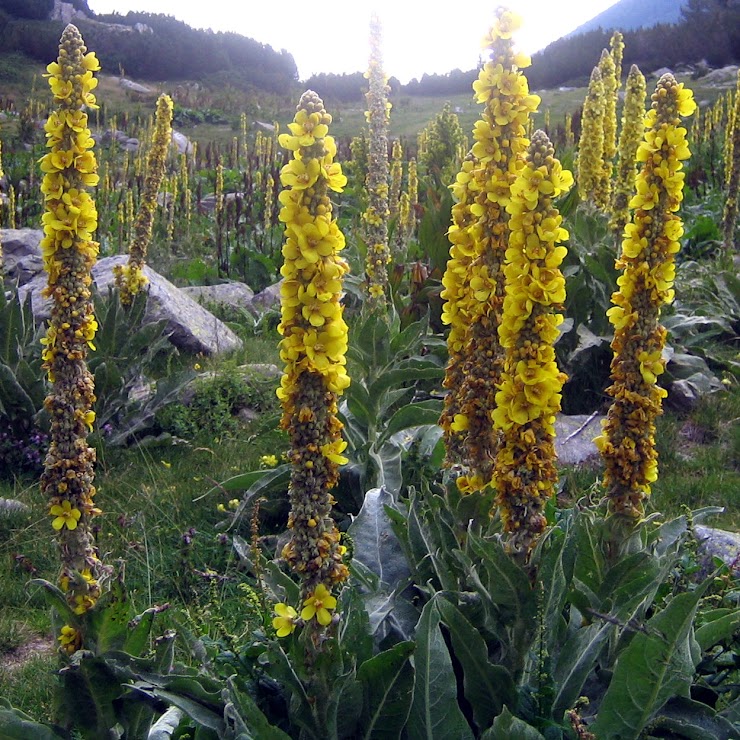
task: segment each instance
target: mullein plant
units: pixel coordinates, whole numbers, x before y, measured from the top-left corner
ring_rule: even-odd
[[[482,119],[475,124],[473,135],[475,142],[453,189],[460,201],[454,208],[450,238],[453,244],[443,282],[443,321],[452,325],[448,340],[449,358],[444,385],[449,390],[440,422],[444,432],[448,464],[460,465],[463,473],[457,477],[458,488],[465,492],[480,490],[491,483],[499,436],[493,428],[491,417],[503,365],[504,355],[497,332],[502,318],[505,281],[503,267],[508,240],[508,215],[505,209],[510,197],[510,188],[523,164],[528,143],[525,133],[529,117],[539,103],[538,96],[529,94],[527,81],[521,70],[531,64],[528,56],[514,51],[512,35],[521,26],[521,19],[509,10],[499,8],[495,24],[483,42],[491,54],[473,85],[477,101],[484,104]]]
[[[370,26],[370,50],[369,67],[365,75],[369,82],[366,97],[368,108],[366,115],[369,136],[368,171],[366,182],[368,205],[362,217],[365,224],[366,260],[365,270],[366,274],[367,303],[370,310],[383,312],[386,308],[388,285],[388,265],[391,260],[388,241],[387,220],[389,216],[389,172],[387,135],[391,105],[388,99],[389,88],[382,64],[381,45],[381,26],[377,15],[372,15]]]
[[[612,186],[612,177],[614,166],[614,159],[616,152],[616,134],[617,130],[616,105],[619,86],[615,74],[615,66],[613,57],[607,50],[603,50],[599,65],[603,88],[603,135],[602,168],[599,186],[597,190],[598,198],[596,202],[598,207],[606,209],[610,203]]]
[[[507,547],[515,559],[524,563],[546,524],[544,506],[554,493],[557,476],[555,464],[555,414],[561,409],[561,390],[566,377],[557,366],[554,347],[563,318],[561,311],[565,296],[565,280],[559,268],[568,250],[559,243],[568,238],[568,232],[561,226],[562,218],[552,202],[573,186],[573,174],[563,169],[545,132],[540,130],[533,134],[525,166],[511,187],[511,195],[506,207],[509,217],[510,234],[505,266],[506,288],[502,321],[498,331],[506,357],[492,418],[503,439],[496,458],[495,481],[497,506],[508,538]]]
[[[655,446],[655,420],[662,412],[662,399],[668,394],[657,383],[664,370],[663,350],[667,331],[659,323],[661,308],[674,298],[675,257],[683,230],[681,218],[677,215],[683,196],[683,162],[691,155],[680,119],[691,115],[696,107],[692,94],[670,74],[665,74],[658,81],[650,109],[645,118],[645,134],[635,157],[642,166],[636,178],[636,192],[629,205],[635,212],[625,229],[621,255],[616,266],[623,271],[617,281],[619,288],[612,296],[613,307],[606,311],[615,331],[612,343],[611,386],[606,390],[613,400],[603,424],[602,434],[595,440],[605,463],[603,482],[611,514],[629,527],[643,517],[645,501],[658,474],[657,452]]]
[[[60,40],[58,59],[46,68],[56,108],[45,123],[48,152],[40,159],[44,175],[41,187],[47,209],[42,218],[44,234],[40,247],[49,282],[43,293],[54,301],[42,355],[52,390],[43,403],[50,416],[50,444],[41,480],[41,492],[47,497],[52,528],[56,532],[61,561],[59,585],[74,613],[81,617],[95,605],[109,571],[100,561],[91,526],[93,518],[101,513],[95,503],[94,469],[95,451],[86,443],[94,421],[94,383],[86,361],[97,327],[91,300],[91,269],[97,259],[99,245],[92,237],[97,225],[96,205],[87,190],[98,184],[97,165],[85,107],[96,108],[93,92],[97,82],[92,73],[101,68],[93,51],[88,53],[77,27],[68,24]],[[84,637],[81,619],[77,625],[64,625],[58,639],[64,652],[71,653],[80,647]]]
[[[339,534],[331,515],[334,500],[330,492],[338,480],[338,466],[348,461],[342,454],[347,444],[341,437],[342,424],[337,417],[337,398],[350,383],[345,368],[347,330],[340,301],[343,276],[349,268],[339,254],[346,242],[334,219],[329,191],[341,192],[347,182],[338,163],[333,162],[337,147],[327,131],[331,118],[315,91],[306,91],[301,98],[289,134],[280,135],[280,145],[293,152],[293,159],[281,170],[280,220],[285,223],[281,294],[280,355],[286,366],[278,393],[283,406],[282,426],[290,434],[290,460],[292,467],[289,494],[291,505],[288,526],[292,536],[281,554],[301,581],[302,619],[309,627],[313,646],[319,646],[322,629],[330,624],[337,599],[331,594],[348,576]],[[274,624],[280,637],[293,631],[298,615],[292,606],[278,604]]]
[[[166,162],[172,135],[173,102],[168,95],[162,94],[157,101],[156,114],[156,122],[153,134],[151,147],[147,158],[145,183],[134,225],[134,235],[129,247],[129,255],[127,264],[114,267],[115,280],[122,306],[129,306],[136,296],[148,282],[143,272],[148,245],[151,240],[154,217],[157,206],[157,197],[165,172]]]
[[[402,157],[403,155],[401,142],[397,140],[393,143],[390,170],[389,212],[390,219],[399,217],[400,199],[403,169]]]
[[[614,74],[616,82],[615,99],[615,105],[618,98],[618,91],[621,86],[624,45],[624,38],[622,33],[618,31],[614,31],[609,42],[611,56],[614,63]]]
[[[626,83],[626,89],[619,142],[617,172],[612,194],[610,227],[619,245],[624,228],[629,219],[629,202],[634,192],[634,185],[637,172],[636,154],[644,130],[643,121],[645,113],[646,82],[644,77],[636,65],[632,65]]]
[[[740,71],[739,73],[735,101],[734,112],[731,118],[731,128],[729,123],[726,135],[729,141],[727,148],[728,156],[726,167],[726,197],[722,220],[723,246],[726,254],[732,254],[734,250],[734,235],[738,211],[738,194],[740,187]]]
[[[604,88],[600,69],[596,66],[592,71],[584,104],[581,122],[581,130],[576,161],[576,177],[580,199],[584,201],[590,201],[598,206],[604,207],[604,200],[600,194],[600,188],[602,183],[604,139]]]

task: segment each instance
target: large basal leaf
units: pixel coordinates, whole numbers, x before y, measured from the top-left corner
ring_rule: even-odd
[[[442,409],[442,404],[438,399],[416,403],[411,403],[404,406],[394,413],[382,434],[378,439],[377,446],[382,446],[390,437],[398,432],[415,427],[426,425],[437,425]]]
[[[598,713],[597,720],[592,729],[600,740],[636,740],[651,717],[669,698],[676,696],[688,696],[689,688],[699,656],[698,647],[694,641],[692,627],[698,604],[708,585],[706,581],[703,586],[692,592],[679,594],[666,607],[647,622],[646,631],[637,633],[617,660],[612,679]]]
[[[177,729],[185,715],[183,711],[177,707],[172,706],[163,713],[159,718],[151,727],[147,735],[146,740],[169,740]]]
[[[535,728],[534,728],[526,722],[511,714],[507,706],[504,709],[494,722],[493,726],[481,735],[481,740],[545,740],[544,736]]]
[[[480,730],[488,728],[506,704],[515,704],[517,697],[516,687],[508,671],[501,665],[492,664],[488,659],[488,651],[486,643],[480,633],[451,602],[442,597],[434,597],[442,621],[449,630],[454,656],[462,667],[464,694],[472,709],[475,722]]]
[[[95,640],[97,654],[103,654],[110,651],[122,649],[126,641],[129,630],[128,625],[132,615],[129,601],[121,580],[117,578],[112,581],[111,588],[101,598],[90,613],[90,622]]]
[[[363,684],[365,698],[361,723],[363,740],[395,740],[399,738],[408,718],[411,706],[414,680],[414,673],[409,660],[414,650],[414,642],[402,642],[364,662],[358,670],[357,677]]]
[[[414,657],[415,678],[413,700],[407,730],[409,740],[473,740],[473,734],[458,704],[456,681],[449,652],[440,628],[440,615],[435,602],[430,600],[425,606],[417,628],[416,639],[417,645]]]
[[[403,549],[394,531],[385,507],[394,505],[394,498],[387,490],[380,488],[373,488],[366,493],[362,508],[348,530],[354,544],[353,559],[377,575],[381,583],[393,589],[408,578],[410,573]]]
[[[592,592],[596,592],[602,583],[605,565],[598,538],[597,525],[590,514],[584,513],[578,516],[574,524],[576,532],[578,555],[575,565],[574,577],[587,586]]]
[[[281,730],[272,725],[264,715],[248,692],[240,690],[237,686],[235,677],[229,677],[227,681],[227,687],[222,694],[225,702],[224,718],[231,733],[242,740],[289,740],[289,736]]]
[[[717,644],[731,638],[734,633],[740,631],[740,610],[734,609],[721,610],[719,609],[709,614],[715,617],[696,630],[695,637],[702,651],[705,651]]]

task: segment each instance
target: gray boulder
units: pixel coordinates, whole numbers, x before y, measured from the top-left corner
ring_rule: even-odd
[[[43,236],[43,231],[27,228],[21,229],[0,229],[0,238],[5,276],[23,286],[44,269],[39,244]]]
[[[712,527],[697,524],[694,529],[699,545],[699,550],[707,560],[707,571],[710,572],[714,569],[711,560],[716,557],[722,560],[728,567],[732,568],[736,575],[740,575],[740,534]]]
[[[240,282],[230,282],[211,286],[195,286],[180,288],[183,292],[202,305],[214,304],[220,306],[231,307],[239,309],[245,309],[247,305],[254,297],[254,293],[248,285]]]
[[[151,321],[165,320],[172,344],[188,353],[218,354],[227,353],[241,348],[242,342],[225,324],[170,282],[146,265],[143,271],[149,282],[148,289],[147,319]],[[48,280],[43,272],[18,290],[22,300],[30,292],[33,312],[37,320],[48,319],[52,302],[40,295]],[[126,254],[100,259],[93,268],[92,275],[98,290],[104,293],[114,283],[113,266],[126,264],[127,258]]]
[[[599,454],[593,439],[601,433],[601,421],[604,417],[600,415],[559,415],[556,419],[555,425],[556,433],[555,445],[558,461],[562,465],[577,465],[597,458]]]
[[[186,135],[180,132],[173,130],[172,133],[172,142],[177,148],[179,154],[191,154],[193,150],[193,145]]]
[[[280,309],[280,290],[283,282],[282,280],[277,283],[269,286],[260,292],[254,295],[252,299],[248,302],[245,308],[257,318],[268,311]]]

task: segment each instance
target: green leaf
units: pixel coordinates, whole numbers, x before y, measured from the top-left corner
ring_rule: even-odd
[[[33,585],[39,586],[43,589],[42,593],[49,606],[56,610],[61,620],[72,626],[78,624],[79,618],[70,607],[63,592],[55,585],[43,579],[33,579],[28,582],[28,586]]]
[[[424,607],[417,629],[416,637],[417,645],[414,657],[415,671],[413,700],[407,730],[409,740],[473,740],[473,734],[457,702],[457,686],[450,656],[440,628],[440,616],[435,601],[430,601]]]
[[[613,676],[599,710],[596,722],[590,729],[601,740],[636,740],[654,713],[672,696],[687,696],[698,658],[698,650],[693,649],[692,626],[698,604],[708,585],[709,580],[692,592],[678,594],[665,608],[647,622],[647,633],[639,632],[617,659]]]
[[[730,612],[719,617],[703,625],[696,631],[695,636],[697,642],[702,651],[706,651],[715,645],[731,638],[736,632],[740,631],[740,610],[731,610]]]
[[[226,702],[224,712],[224,718],[230,730],[237,736],[243,740],[290,740],[288,735],[270,723],[248,692],[240,690],[236,684],[236,677],[227,678],[227,688],[224,693]]]
[[[480,730],[488,728],[506,704],[514,704],[517,699],[517,690],[510,674],[503,666],[491,663],[488,659],[488,649],[485,641],[479,632],[451,602],[438,595],[434,599],[439,611],[440,617],[449,630],[454,656],[462,667],[464,692],[465,697],[472,708],[474,720]]]
[[[359,669],[357,675],[363,686],[365,698],[360,726],[363,740],[394,740],[400,737],[409,715],[412,699],[414,675],[409,659],[414,650],[414,642],[402,642],[364,662]]]
[[[112,581],[110,589],[103,595],[89,614],[89,621],[95,644],[96,654],[101,655],[109,651],[122,649],[128,636],[128,625],[131,618],[131,611],[126,592],[120,579],[116,578]]]
[[[596,592],[603,582],[605,564],[599,543],[596,529],[597,525],[593,520],[593,516],[584,514],[577,517],[574,525],[576,534],[578,554],[575,564],[574,577],[587,586],[591,591]]]
[[[169,740],[177,729],[185,715],[183,711],[177,707],[171,705],[158,719],[151,727],[147,735],[146,740]]]
[[[58,734],[48,727],[36,722],[19,710],[4,706],[0,706],[0,737],[4,740],[57,740],[64,739],[64,735]]]
[[[682,697],[678,697],[670,700],[660,712],[659,716],[649,724],[651,734],[658,730],[662,731],[660,735],[676,738],[685,738],[689,740],[735,740],[738,736],[738,731],[729,720],[705,704]]]
[[[410,428],[426,425],[437,425],[442,409],[442,404],[438,399],[416,403],[410,403],[397,410],[388,421],[387,425],[378,439],[376,446],[382,446],[392,435]]]
[[[494,722],[493,726],[481,735],[481,740],[546,740],[540,732],[524,721],[511,714],[507,706],[504,709]]]

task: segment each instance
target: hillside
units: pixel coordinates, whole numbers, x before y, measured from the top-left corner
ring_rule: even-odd
[[[590,20],[582,24],[565,37],[570,37],[599,29],[608,30],[616,29],[623,32],[641,28],[649,28],[660,23],[677,24],[682,20],[681,9],[687,5],[686,0],[652,0],[648,3],[643,0],[621,0]]]

